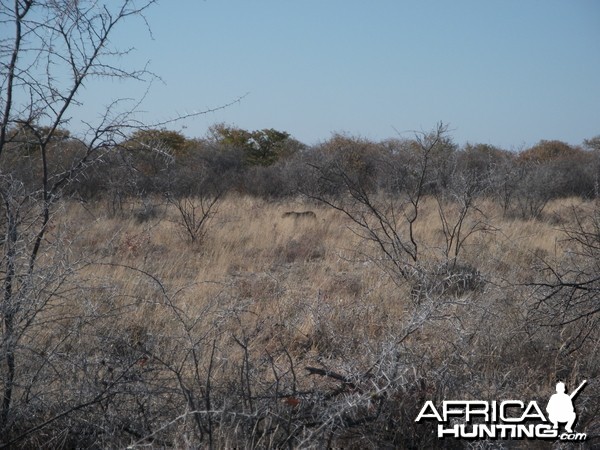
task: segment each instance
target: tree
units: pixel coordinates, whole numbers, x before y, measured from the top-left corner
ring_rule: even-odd
[[[517,159],[516,169],[524,173],[520,182],[522,192],[516,199],[520,202],[521,216],[526,217],[536,217],[540,215],[547,201],[553,198],[572,196],[590,197],[594,191],[593,154],[559,141],[542,141],[531,148],[520,153]]]
[[[300,147],[299,143],[290,137],[289,133],[270,129],[257,130],[252,132],[224,124],[217,124],[212,126],[209,132],[214,140],[220,145],[226,148],[234,148],[241,149],[244,154],[245,163],[250,166],[269,166],[281,159],[292,154]]]
[[[600,151],[600,135],[589,139],[585,139],[584,142],[584,146],[591,151]]]
[[[462,172],[467,172],[475,175],[482,179],[489,179],[499,167],[512,160],[512,154],[505,150],[486,144],[471,144],[467,143],[463,149],[458,153],[458,161],[459,167]]]
[[[549,141],[543,140],[531,148],[520,153],[518,158],[519,162],[545,162],[553,160],[566,159],[576,159],[582,152],[579,148],[574,148],[564,142],[555,140]]]
[[[18,0],[0,3],[1,25],[6,32],[0,46],[0,192],[2,221],[2,293],[0,308],[2,331],[0,346],[1,373],[0,437],[4,447],[20,441],[34,430],[41,429],[58,419],[107,398],[116,384],[110,383],[73,403],[63,404],[63,409],[47,411],[41,416],[37,415],[39,382],[22,369],[26,363],[34,373],[43,374],[49,367],[49,358],[35,352],[33,346],[46,309],[62,307],[69,277],[76,269],[58,243],[52,246],[47,239],[53,216],[67,188],[75,184],[91,166],[98,163],[137,124],[132,118],[132,109],[119,109],[124,103],[117,98],[94,125],[90,123],[81,135],[75,136],[64,131],[71,122],[70,112],[78,103],[79,94],[97,77],[144,80],[146,70],[125,70],[115,62],[127,54],[111,46],[110,37],[121,23],[131,18],[141,16],[154,1],[123,0],[106,4],[86,0],[74,1],[68,0],[46,1]],[[35,159],[30,180],[22,180],[18,171],[29,159]],[[49,350],[51,355],[68,339],[69,333],[46,344],[58,346]],[[116,376],[121,381],[129,368]]]
[[[182,133],[164,129],[140,129],[135,131],[123,145],[123,147],[134,152],[162,152],[174,157],[184,154],[190,145],[190,143]]]
[[[191,144],[181,133],[162,129],[143,128],[135,131],[120,147],[121,160],[125,161],[131,172],[130,176],[135,179],[135,183],[139,188],[138,195],[144,195],[154,191],[160,191],[169,183],[170,169],[178,159],[184,159]]]
[[[377,163],[381,160],[383,149],[379,146],[363,138],[353,137],[335,133],[330,139],[319,146],[318,150],[322,152],[324,156],[332,161],[349,176],[359,184],[369,190],[373,189],[376,185],[377,171]]]

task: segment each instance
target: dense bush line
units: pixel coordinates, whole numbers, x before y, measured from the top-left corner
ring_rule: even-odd
[[[70,187],[69,191],[86,200],[102,197],[109,198],[117,206],[120,198],[158,194],[177,197],[232,192],[270,199],[291,197],[315,185],[313,167],[338,167],[362,186],[372,192],[397,193],[403,191],[416,167],[418,156],[418,144],[415,139],[390,139],[379,142],[337,134],[319,144],[307,146],[293,139],[287,133],[269,130],[251,132],[217,124],[205,139],[189,139],[177,132],[165,130],[146,130],[137,132],[102,155],[101,164],[91,164]],[[581,148],[558,141],[541,141],[533,147],[515,153],[486,144],[467,144],[460,148],[448,137],[437,144],[430,166],[435,175],[425,188],[428,194],[450,191],[455,180],[469,180],[480,194],[497,199],[507,214],[525,218],[538,216],[550,199],[575,196],[590,198],[597,196],[600,176],[600,147],[598,138],[586,140]],[[6,150],[10,169],[4,169],[26,185],[35,184],[41,170],[41,163],[34,149],[29,150],[27,130],[14,129],[14,138]],[[66,170],[76,154],[86,151],[66,130],[56,135],[51,144],[53,156],[50,173]],[[344,189],[342,184],[325,179],[329,193],[341,193]],[[23,152],[30,152],[27,158],[22,158]]]

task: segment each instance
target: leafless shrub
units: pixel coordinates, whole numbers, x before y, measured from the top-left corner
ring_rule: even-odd
[[[589,175],[584,173],[579,173],[570,166],[582,166],[582,161],[575,160],[573,161],[529,162],[513,168],[518,178],[514,180],[514,193],[510,207],[506,209],[508,216],[526,220],[533,219],[543,219],[543,213],[549,201],[556,198],[577,195],[585,198],[592,195],[593,185]]]
[[[305,191],[305,195],[322,202],[344,214],[357,226],[356,233],[363,238],[374,243],[384,255],[386,262],[391,263],[391,270],[401,279],[409,279],[411,267],[417,262],[419,255],[419,244],[415,236],[415,224],[418,219],[420,205],[432,176],[431,164],[443,140],[447,128],[441,123],[434,132],[417,136],[415,156],[417,163],[413,168],[414,172],[411,177],[412,183],[401,200],[386,198],[380,199],[372,191],[369,184],[363,184],[360,177],[356,177],[335,161],[330,166],[313,166],[319,177],[319,183],[311,190]],[[333,184],[343,187],[347,196],[330,195],[327,186]]]
[[[486,215],[478,206],[478,200],[484,196],[486,191],[482,186],[478,176],[474,174],[457,173],[452,178],[448,187],[435,195],[445,243],[443,250],[444,261],[450,264],[457,261],[468,240],[475,234],[494,231]]]
[[[459,297],[469,293],[481,291],[485,285],[485,281],[482,275],[478,270],[471,266],[466,264],[457,264],[455,262],[438,264],[419,271],[414,274],[415,281],[411,289],[411,293],[415,301],[419,302],[423,298],[428,296],[445,297],[443,296]]]
[[[167,202],[174,207],[178,214],[176,222],[183,234],[189,241],[193,245],[201,245],[209,230],[209,224],[217,212],[219,202],[221,194],[203,195],[196,197],[179,197],[167,196]]]
[[[536,306],[531,315],[536,318],[535,322],[556,327],[563,330],[570,338],[565,342],[563,351],[573,351],[583,345],[586,341],[598,339],[597,332],[600,321],[600,254],[600,209],[597,202],[594,207],[582,214],[580,210],[572,209],[572,215],[576,225],[563,228],[565,238],[562,245],[565,250],[565,257],[559,261],[550,261],[540,258],[542,280],[532,283],[537,297]]]
[[[452,159],[449,154],[453,148],[446,137],[447,127],[441,123],[433,132],[417,134],[415,142],[409,147],[414,163],[411,174],[405,184],[404,191],[395,196],[383,195],[371,191],[338,165],[324,167],[314,166],[325,184],[335,183],[345,186],[347,197],[330,196],[326,191],[315,190],[305,192],[310,197],[316,199],[343,213],[355,226],[354,232],[364,240],[372,242],[381,255],[374,259],[399,284],[407,281],[413,284],[417,292],[422,292],[422,287],[437,283],[434,279],[439,278],[439,271],[435,270],[429,275],[427,264],[420,258],[424,243],[419,242],[415,231],[425,193],[431,192],[435,195],[445,243],[439,267],[445,267],[445,277],[456,281],[442,283],[447,289],[449,284],[459,285],[456,279],[462,276],[465,289],[470,289],[476,282],[467,282],[467,278],[474,275],[458,275],[456,270],[460,254],[468,239],[477,233],[491,230],[483,213],[477,206],[476,199],[482,194],[481,185],[475,177],[469,177],[465,174],[452,176]],[[395,172],[394,159],[390,159],[384,167]],[[446,175],[445,186],[438,186],[441,171]]]

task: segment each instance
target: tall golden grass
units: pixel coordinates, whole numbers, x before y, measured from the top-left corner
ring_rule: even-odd
[[[270,202],[248,197],[230,196],[223,201],[211,221],[206,239],[198,245],[191,245],[178,223],[177,211],[170,207],[159,205],[160,215],[142,223],[134,218],[135,203],[118,217],[107,217],[102,202],[94,205],[69,204],[60,220],[66,229],[72,230],[73,250],[79,258],[94,263],[81,273],[116,282],[126,295],[139,296],[143,289],[134,268],[151,274],[173,291],[183,288],[177,299],[180,305],[190,309],[199,308],[226,290],[231,297],[248,303],[258,316],[269,314],[302,315],[298,329],[301,335],[310,335],[316,326],[309,313],[316,308],[326,308],[331,322],[346,320],[350,323],[336,325],[352,328],[361,336],[386,327],[382,321],[393,320],[401,312],[408,293],[394,284],[375,262],[378,257],[376,247],[357,236],[355,225],[341,212],[316,204],[308,204],[303,201]],[[493,202],[486,202],[481,206],[491,227],[490,231],[475,234],[466,242],[462,262],[477,269],[493,282],[527,280],[538,258],[560,258],[563,251],[561,227],[569,223],[571,208],[583,205],[582,199],[553,201],[548,207],[548,215],[552,220],[522,220],[503,217],[500,209]],[[422,206],[415,233],[423,248],[423,258],[435,259],[444,245],[437,205],[433,199],[427,199]],[[317,220],[282,218],[284,211],[314,210]],[[374,314],[367,317],[353,317],[349,310],[368,309]],[[157,296],[154,287],[147,287],[150,295]],[[152,321],[146,314],[141,320]],[[134,313],[132,321],[140,319]]]
[[[416,429],[410,417],[425,399],[458,398],[496,399],[517,394],[524,398],[543,398],[558,377],[574,380],[579,376],[578,352],[556,357],[577,330],[530,327],[529,315],[535,304],[528,284],[538,278],[540,266],[561,260],[569,249],[563,229],[574,224],[574,211],[590,208],[589,202],[573,198],[550,202],[542,219],[526,221],[503,216],[501,209],[491,201],[483,200],[478,205],[487,228],[469,237],[460,253],[460,265],[482,278],[476,288],[457,289],[415,301],[413,287],[385,269],[378,246],[361,237],[355,223],[340,211],[300,199],[271,202],[250,197],[228,196],[221,201],[202,242],[192,243],[181,226],[178,210],[154,198],[155,213],[141,222],[136,212],[140,205],[132,200],[118,215],[110,215],[102,202],[92,204],[68,203],[54,218],[47,242],[64,242],[74,273],[68,284],[78,294],[63,297],[40,315],[47,325],[27,340],[31,347],[59,348],[80,353],[96,379],[108,384],[119,370],[157,392],[153,401],[162,408],[172,408],[173,428],[166,434],[174,446],[191,446],[188,390],[200,398],[220,398],[221,406],[237,402],[246,415],[253,410],[252,402],[273,397],[283,410],[277,414],[298,414],[298,420],[323,408],[322,417],[364,412],[369,417],[372,401],[384,398],[363,389],[385,392],[390,419],[402,422],[393,433],[385,423],[373,433],[392,434],[380,439],[402,446],[430,436]],[[436,201],[429,197],[422,202],[414,234],[420,245],[420,264],[433,268],[443,260],[445,241]],[[248,439],[255,439],[257,431],[246,431],[220,417],[221,431],[213,436],[223,446],[250,446]],[[307,372],[304,367],[321,367],[364,383],[353,391],[340,391],[339,381]],[[314,211],[316,218],[283,217],[286,211]],[[315,431],[308,428],[294,442],[308,445]],[[361,446],[342,433],[334,440],[339,445]],[[211,380],[215,394],[207,395],[207,380]],[[457,205],[446,205],[449,216],[456,212]],[[56,392],[67,389],[57,377]],[[335,429],[334,422],[323,419],[323,425]],[[365,445],[376,446],[374,434]],[[324,395],[318,406],[312,396]],[[590,360],[586,370],[597,370]]]

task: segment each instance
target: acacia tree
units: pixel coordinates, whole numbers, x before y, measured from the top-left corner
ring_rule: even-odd
[[[32,392],[20,393],[26,384],[26,371],[19,369],[25,362],[25,347],[34,337],[31,333],[42,319],[44,312],[65,295],[64,287],[72,268],[47,241],[53,215],[67,187],[75,182],[92,165],[98,162],[137,124],[133,119],[133,108],[127,108],[118,98],[105,110],[96,124],[84,123],[84,132],[77,136],[65,134],[64,130],[71,122],[70,112],[78,105],[81,91],[98,77],[143,80],[149,73],[144,70],[124,70],[115,61],[128,54],[111,46],[110,37],[121,23],[132,17],[141,17],[154,0],[122,0],[115,2],[57,0],[49,1],[16,0],[0,2],[0,23],[4,36],[0,44],[0,198],[2,202],[2,295],[0,309],[2,332],[0,345],[1,379],[0,432],[4,445],[16,442],[30,432],[19,428],[20,413],[15,404],[17,393],[23,405],[31,401]],[[33,428],[38,429],[70,412],[102,400],[114,385],[108,384],[100,392],[58,411]],[[35,162],[30,172],[31,182],[25,183],[17,169],[31,159]]]
[[[235,127],[222,124],[217,124],[212,126],[210,131],[213,140],[223,147],[230,147],[242,150],[244,154],[245,162],[248,166],[268,166],[273,164],[280,159],[293,153],[301,146],[300,143],[291,138],[289,133],[271,129],[256,130],[251,132]]]

